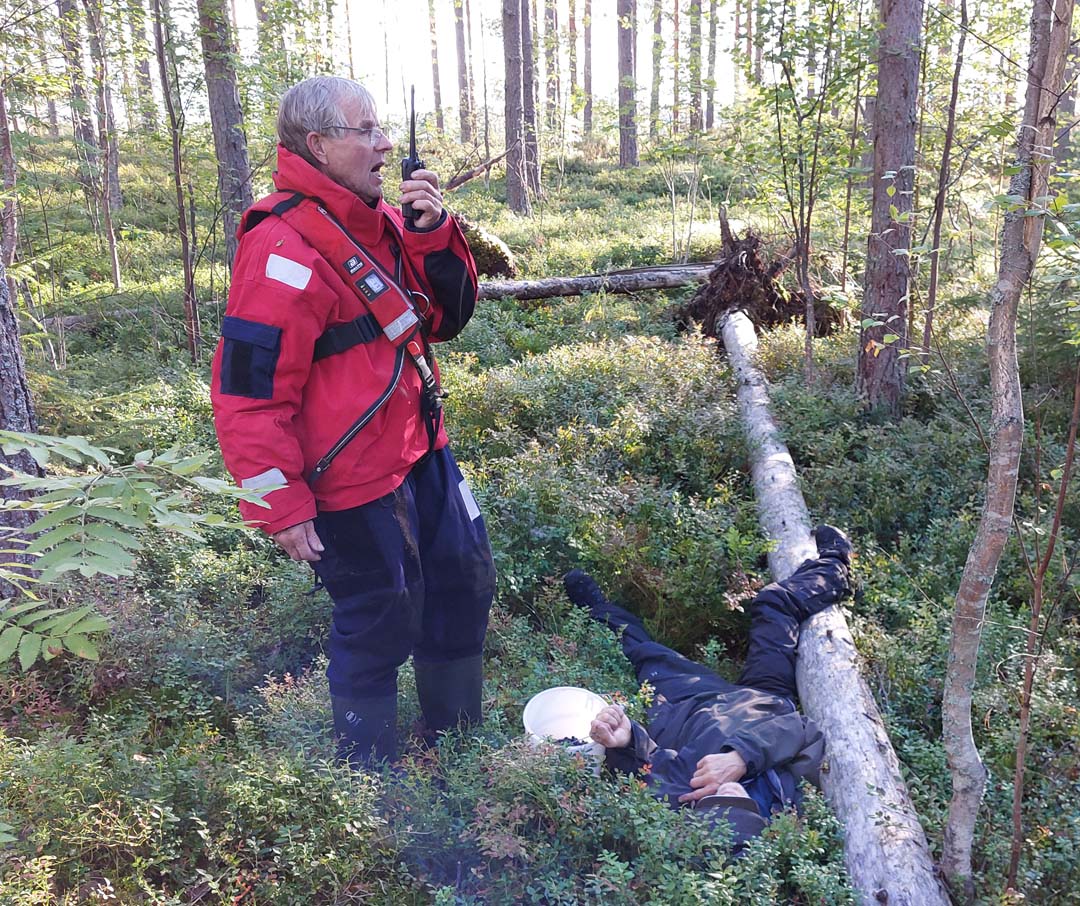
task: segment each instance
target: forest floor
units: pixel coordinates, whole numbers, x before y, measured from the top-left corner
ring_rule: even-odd
[[[688,291],[483,304],[460,338],[440,349],[451,441],[488,524],[500,580],[485,653],[484,725],[408,755],[383,775],[353,774],[334,764],[322,645],[331,605],[305,568],[289,561],[259,535],[235,527],[212,529],[204,543],[172,534],[148,537],[133,578],[74,581],[51,592],[60,602],[93,602],[113,623],[96,664],[60,657],[29,672],[0,672],[0,821],[11,840],[0,853],[0,902],[584,904],[849,903],[840,829],[820,796],[809,790],[804,815],[784,815],[734,863],[724,842],[689,812],[667,810],[634,779],[612,780],[558,749],[532,749],[523,738],[521,710],[532,694],[552,685],[583,685],[640,713],[650,691],[639,689],[613,635],[594,626],[566,600],[558,577],[574,566],[592,571],[609,594],[642,615],[655,636],[731,677],[737,673],[747,630],[746,602],[768,577],[729,372],[712,339],[677,330],[671,313]],[[762,365],[813,516],[846,528],[856,542],[858,593],[847,614],[931,845],[938,851],[950,787],[940,737],[940,699],[953,597],[978,517],[987,458],[968,416],[988,421],[980,309],[957,306],[942,321],[942,364],[912,374],[904,417],[894,424],[867,418],[853,390],[857,333],[849,328],[815,342],[816,381],[803,380],[801,329],[781,326],[762,337]],[[66,263],[58,281],[73,312],[101,313],[93,328],[67,336],[64,369],[52,368],[43,336],[27,338],[28,362],[43,432],[87,435],[130,456],[144,448],[214,449],[207,365],[184,362],[167,232],[148,211],[156,192],[148,179],[140,209],[127,212],[126,254],[133,287],[120,299],[101,291],[101,249],[68,218]],[[670,260],[670,222],[660,177],[575,162],[532,219],[513,218],[479,181],[456,194],[454,204],[509,242],[526,276],[575,274]],[[1075,670],[1080,650],[1074,597],[1063,601],[1036,690],[1021,890],[1030,902],[1073,902],[1080,887],[1080,753]],[[975,699],[977,741],[991,774],[976,846],[979,901],[998,904],[1007,860],[1016,700],[1029,589],[1016,544],[1009,547],[989,609]],[[1064,441],[1065,407],[1044,402],[1039,426],[1043,459],[1055,462]],[[419,718],[410,666],[401,675],[399,730],[408,739]],[[720,246],[715,214],[706,209],[691,252],[700,259]],[[1021,478],[1020,519],[1036,518],[1031,467]],[[220,298],[221,275],[204,270],[202,298]],[[1071,495],[1066,525],[1080,527],[1076,494]]]

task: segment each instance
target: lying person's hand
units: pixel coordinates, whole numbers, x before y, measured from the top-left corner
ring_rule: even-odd
[[[623,748],[630,743],[632,735],[630,720],[619,705],[609,705],[599,712],[591,724],[590,731],[590,736],[593,740],[606,748]]]
[[[679,802],[692,802],[708,796],[717,794],[719,788],[723,785],[741,780],[746,771],[746,764],[742,757],[735,751],[706,755],[698,762],[696,772],[690,781],[692,791],[679,797]]]

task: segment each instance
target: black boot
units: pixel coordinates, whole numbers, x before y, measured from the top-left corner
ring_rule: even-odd
[[[571,602],[578,606],[588,610],[593,618],[615,630],[630,625],[641,627],[641,622],[636,616],[606,598],[592,576],[578,568],[565,574],[563,581],[567,595]]]
[[[374,697],[353,697],[331,696],[334,729],[338,739],[338,758],[349,763],[354,767],[372,766],[381,761],[392,760],[396,755],[397,693]]]
[[[419,702],[429,733],[434,734],[442,730],[455,728],[462,724],[473,725],[479,724],[482,719],[482,654],[443,662],[431,662],[414,660],[414,671]]]
[[[820,557],[832,556],[849,565],[854,551],[852,543],[844,532],[830,525],[823,524],[816,527],[812,532],[817,548]]]

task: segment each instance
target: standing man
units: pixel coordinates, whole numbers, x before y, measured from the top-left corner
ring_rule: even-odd
[[[444,209],[436,174],[420,168],[401,183],[401,203],[412,208],[411,219],[383,201],[382,185],[392,143],[378,121],[374,100],[362,85],[344,78],[316,77],[297,84],[283,96],[278,117],[276,192],[256,203],[244,216],[222,335],[213,366],[212,396],[216,428],[227,468],[244,489],[275,488],[263,498],[268,508],[241,503],[244,520],[263,529],[292,559],[310,562],[334,601],[327,670],[340,756],[361,764],[395,757],[398,668],[413,654],[418,696],[430,732],[481,719],[482,649],[496,579],[486,529],[472,495],[446,443],[437,368],[428,344],[455,337],[474,312],[477,282],[475,266],[463,234]]]

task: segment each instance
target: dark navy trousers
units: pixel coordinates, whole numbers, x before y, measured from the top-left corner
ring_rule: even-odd
[[[794,703],[797,697],[795,668],[800,624],[806,619],[846,596],[848,588],[848,568],[841,560],[831,557],[805,561],[788,579],[768,585],[757,594],[751,606],[751,623],[748,652],[742,673],[734,686],[708,668],[653,640],[636,616],[617,605],[609,605],[606,618],[609,625],[626,627],[620,639],[624,652],[633,665],[639,681],[649,681],[658,692],[658,702],[653,711],[699,696],[704,692],[725,693],[738,686],[759,689]]]
[[[325,550],[313,567],[334,602],[329,644],[328,680],[332,695],[376,697],[397,692],[397,671],[411,653],[416,660],[439,663],[481,654],[495,586],[495,572],[486,528],[474,500],[449,449],[444,446],[416,465],[398,489],[374,501],[348,510],[319,513],[314,525]]]

